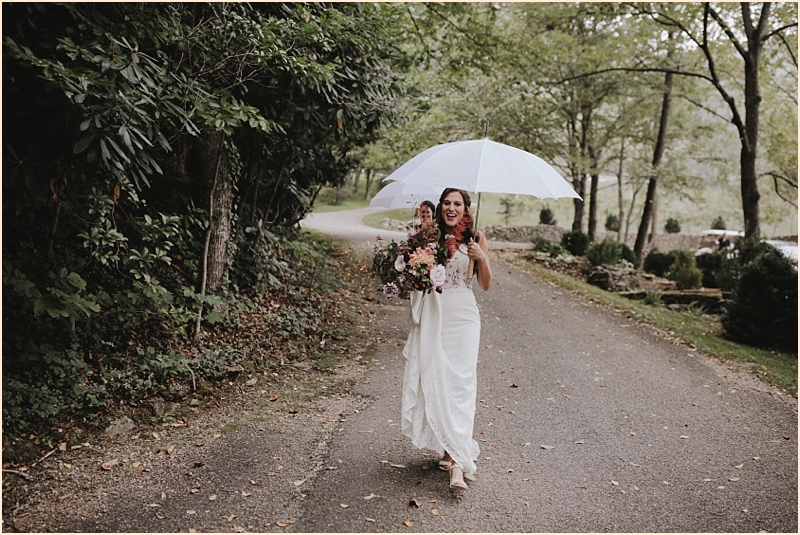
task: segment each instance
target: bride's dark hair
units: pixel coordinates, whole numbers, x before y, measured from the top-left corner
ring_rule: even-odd
[[[450,193],[457,192],[461,195],[464,203],[464,217],[468,222],[466,228],[462,234],[461,239],[461,243],[468,243],[470,238],[475,238],[476,243],[478,241],[475,233],[473,216],[470,208],[471,202],[469,193],[467,191],[454,188],[446,188],[441,195],[435,213],[435,219],[436,223],[442,231],[439,242],[443,245],[446,226],[441,208],[443,201]]]

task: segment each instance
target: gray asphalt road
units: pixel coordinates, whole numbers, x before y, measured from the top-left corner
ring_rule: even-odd
[[[797,402],[748,375],[716,362],[646,327],[551,285],[495,262],[493,287],[487,294],[476,288],[482,323],[475,436],[482,448],[476,479],[460,498],[449,492],[447,474],[438,470],[433,453],[415,449],[399,430],[403,345],[408,331],[406,302],[377,300],[371,290],[343,288],[344,307],[369,341],[365,347],[350,349],[329,375],[282,368],[279,374],[251,374],[252,380],[232,382],[187,422],[161,421],[113,439],[98,438],[45,460],[25,487],[25,501],[3,510],[3,531],[36,532],[258,532],[797,532]],[[375,230],[360,226],[364,211],[326,215],[303,223],[363,245],[374,239]],[[417,510],[408,506],[411,496],[421,504]]]
[[[434,454],[416,449],[400,434],[399,423],[403,359],[401,352],[407,329],[405,302],[382,305],[377,320],[384,338],[378,346],[369,373],[355,389],[375,401],[368,409],[349,417],[344,431],[331,441],[330,462],[341,462],[339,470],[320,472],[298,522],[288,529],[300,532],[467,531],[494,532],[749,532],[766,531],[797,532],[797,403],[746,374],[735,371],[622,316],[513,269],[495,263],[493,287],[488,294],[476,289],[482,320],[478,407],[474,432],[482,448],[477,479],[462,497],[454,497],[447,487],[447,474],[436,469]],[[348,239],[356,239],[328,220],[326,230]],[[412,495],[423,505],[418,510],[407,506]]]

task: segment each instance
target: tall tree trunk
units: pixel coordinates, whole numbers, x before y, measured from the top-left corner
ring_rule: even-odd
[[[198,162],[198,168],[203,182],[208,188],[210,223],[208,248],[207,279],[207,290],[212,291],[218,288],[224,279],[227,260],[228,244],[231,238],[231,214],[233,202],[233,197],[231,183],[231,170],[224,144],[224,133],[220,131],[204,130],[194,141]]]
[[[371,169],[367,169],[365,194],[364,199],[366,200],[370,200],[370,190],[372,185],[372,181],[374,177],[374,171]]]
[[[656,170],[663,156],[668,128],[673,75],[671,72],[665,74],[664,90],[658,135],[654,150],[652,163],[653,175],[649,181],[643,212],[634,248],[634,252],[640,266],[643,265],[643,258],[645,242],[654,211],[654,205],[657,188],[657,177]],[[672,54],[670,49],[668,56]]]
[[[625,229],[624,242],[627,243],[632,215],[634,211],[635,205],[635,200],[643,184],[639,182],[639,185],[635,187],[632,196],[631,204],[628,211],[626,218],[625,225]]]
[[[618,232],[617,241],[624,244],[623,237],[623,222],[624,216],[623,193],[623,171],[624,157],[625,139],[622,138],[621,143],[618,176]]]
[[[590,243],[596,241],[597,217],[597,194],[599,179],[598,162],[599,158],[599,154],[595,152],[593,146],[589,145],[587,148],[592,166],[590,174],[590,192],[589,203],[588,234]]]
[[[353,182],[353,194],[357,193],[361,172],[362,174],[363,167],[360,166],[355,169],[354,173]]]
[[[648,239],[648,248],[652,247],[657,235],[658,229],[658,220],[657,216],[658,212],[658,197],[654,198],[651,219],[650,233]]]
[[[573,171],[573,178],[572,185],[576,192],[582,198],[578,199],[573,199],[574,215],[572,226],[572,231],[575,232],[582,231],[582,225],[585,207],[586,189],[586,176],[579,170]]]
[[[769,15],[770,3],[764,3],[762,7],[761,20],[756,28],[752,28],[749,19],[749,7],[743,4],[742,8],[748,12],[744,14],[748,44],[747,53],[744,57],[745,83],[745,121],[744,128],[746,135],[742,142],[740,157],[741,171],[741,192],[745,232],[746,237],[760,237],[760,216],[759,203],[760,197],[757,180],[756,165],[759,123],[759,113],[761,100],[759,82],[760,57],[763,45],[763,33],[766,21]]]

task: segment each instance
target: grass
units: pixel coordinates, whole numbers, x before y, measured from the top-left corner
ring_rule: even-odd
[[[363,224],[370,227],[378,229],[384,230],[387,229],[380,224],[383,219],[387,218],[405,221],[412,219],[413,215],[413,209],[407,208],[402,208],[400,209],[388,210],[369,214],[362,219]]]
[[[550,282],[562,287],[575,294],[612,308],[618,313],[654,326],[709,356],[725,361],[732,361],[746,364],[749,369],[763,380],[779,388],[793,397],[797,397],[798,378],[797,355],[789,355],[736,343],[724,338],[722,326],[715,317],[693,311],[677,311],[658,306],[651,306],[639,301],[633,301],[566,275],[549,270],[518,258],[504,261],[536,277]]]

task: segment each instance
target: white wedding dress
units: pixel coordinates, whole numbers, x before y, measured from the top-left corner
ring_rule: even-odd
[[[473,436],[477,386],[477,362],[480,338],[480,316],[467,274],[468,258],[465,245],[461,245],[446,266],[447,277],[441,294],[416,292],[411,296],[411,329],[403,353],[406,359],[402,399],[402,431],[416,447],[434,450],[441,456],[446,450],[468,475],[475,474],[479,448]]]

